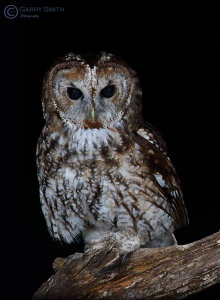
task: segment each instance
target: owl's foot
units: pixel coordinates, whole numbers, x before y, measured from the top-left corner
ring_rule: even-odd
[[[93,239],[85,244],[84,261],[85,264],[90,264],[94,267],[94,266],[99,269],[98,274],[102,275],[105,274],[109,276],[116,276],[120,269],[126,261],[132,251],[136,250],[136,247],[141,248],[134,237],[129,237],[129,241],[122,233],[108,233],[98,239]]]
[[[165,233],[152,240],[147,242],[143,245],[141,245],[141,248],[152,248],[167,247],[172,245],[176,245],[177,243],[176,239],[174,235],[175,234],[169,233]]]
[[[124,232],[111,232],[107,233],[104,233],[101,238],[96,238],[88,239],[88,236],[86,237],[85,242],[85,249],[84,247],[85,252],[94,249],[98,250],[111,247],[116,247],[119,251],[120,255],[126,254],[140,248],[140,238],[137,236],[132,236],[131,234]]]

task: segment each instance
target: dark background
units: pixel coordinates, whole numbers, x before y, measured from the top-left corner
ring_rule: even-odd
[[[220,229],[220,199],[219,195],[220,173],[219,140],[220,136],[219,115],[219,45],[220,38],[218,10],[160,7],[152,9],[137,2],[130,4],[126,2],[120,6],[114,1],[96,4],[92,1],[79,4],[69,1],[28,1],[16,1],[12,2],[2,1],[1,6],[1,82],[2,96],[1,100],[2,144],[2,170],[1,229],[1,244],[5,252],[2,256],[3,266],[4,291],[1,299],[30,299],[41,284],[53,274],[52,263],[56,256],[65,257],[77,251],[81,251],[81,245],[60,245],[49,236],[40,206],[35,163],[35,151],[38,138],[44,124],[41,107],[41,97],[42,81],[45,73],[57,57],[69,52],[95,52],[105,50],[122,56],[138,72],[143,89],[143,112],[146,120],[155,126],[167,141],[170,157],[181,180],[190,220],[190,226],[179,239],[179,243],[189,243],[216,232]],[[39,13],[39,19],[17,18],[10,20],[4,17],[3,10],[9,4],[30,7],[50,6],[55,7],[64,7],[65,13]],[[188,299],[220,299],[220,286],[216,285]]]

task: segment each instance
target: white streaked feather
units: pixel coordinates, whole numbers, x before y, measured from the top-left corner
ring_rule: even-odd
[[[161,174],[154,174],[155,177],[158,183],[161,187],[165,187],[166,185],[166,183],[163,178]]]

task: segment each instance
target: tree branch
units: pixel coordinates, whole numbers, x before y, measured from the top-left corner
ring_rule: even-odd
[[[138,299],[158,299],[162,298],[171,299],[182,299],[220,282],[220,232],[217,233],[195,242],[185,245],[172,246],[163,248],[146,249],[140,249],[121,257],[117,248],[113,241],[104,241],[92,245],[84,254],[78,253],[72,255],[65,259],[61,258],[55,259],[53,266],[56,273],[52,276],[37,290],[32,299],[52,300],[88,299],[109,299],[121,300]]]

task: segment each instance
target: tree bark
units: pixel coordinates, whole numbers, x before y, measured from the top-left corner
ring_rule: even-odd
[[[76,253],[66,258],[58,258],[54,260],[53,267],[56,273],[52,276],[37,290],[32,299],[54,300],[87,299],[85,300],[102,299],[126,300],[133,299],[182,299],[188,296],[199,292],[212,285],[220,283],[220,232],[217,233],[190,244],[151,249],[147,248],[137,250],[124,256],[120,256],[114,241],[109,240],[94,244],[84,253]]]

